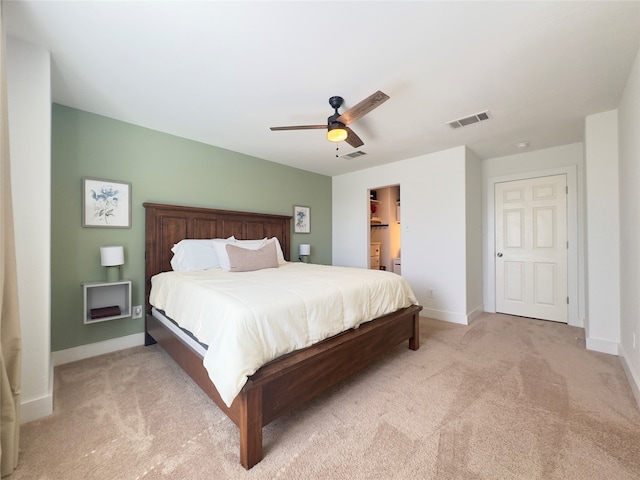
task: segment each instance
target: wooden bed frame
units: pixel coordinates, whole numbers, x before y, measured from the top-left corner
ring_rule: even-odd
[[[152,276],[163,271],[170,271],[171,247],[182,239],[226,238],[233,235],[238,239],[256,239],[275,236],[279,239],[286,259],[290,260],[290,216],[242,212],[193,207],[144,203],[146,211],[146,267],[145,282],[146,312],[145,345],[158,342],[240,429],[240,462],[247,470],[263,459],[262,440],[262,427],[360,370],[384,353],[406,340],[411,350],[419,349],[419,314],[421,306],[412,306],[384,316],[302,350],[294,352],[269,363],[253,374],[229,408],[222,400],[202,363],[202,357],[151,315],[151,307],[148,302]]]

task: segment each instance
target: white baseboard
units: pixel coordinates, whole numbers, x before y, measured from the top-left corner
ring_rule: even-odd
[[[21,403],[20,408],[20,423],[22,424],[40,419],[48,416],[53,413],[53,394],[49,394],[44,397],[34,400]]]
[[[434,309],[425,308],[420,312],[420,316],[425,317],[431,318],[457,324],[468,325],[468,319],[466,315],[443,311]]]
[[[71,348],[69,349],[52,352],[52,365],[56,366],[88,358],[137,346],[144,345],[145,333],[138,333],[126,336]]]
[[[469,325],[477,318],[481,316],[485,312],[481,306],[476,308],[469,313],[467,315],[467,325]]]
[[[587,335],[586,340],[586,348],[589,350],[615,355],[619,355],[619,343],[608,340],[594,338]]]
[[[23,400],[21,397],[20,414],[20,424],[22,424],[40,419],[48,416],[53,413],[53,365],[49,365],[49,375],[48,390],[46,394],[40,398],[29,400]]]
[[[449,312],[433,309],[425,308],[421,311],[420,316],[426,317],[463,325],[470,325],[473,320],[474,320],[484,313],[483,307],[479,306],[466,315]]]
[[[640,408],[640,377],[639,372],[635,371],[632,363],[628,360],[629,358],[627,354],[622,345],[620,345],[620,354],[619,356],[624,370],[637,403]]]

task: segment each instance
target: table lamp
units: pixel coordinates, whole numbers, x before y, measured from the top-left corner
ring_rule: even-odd
[[[310,256],[310,244],[300,244],[299,251],[299,261],[307,263],[307,259],[306,257]],[[305,257],[304,259],[302,258]]]
[[[120,280],[120,265],[124,265],[124,253],[123,246],[106,246],[104,247],[100,247],[101,259],[101,265],[107,268],[107,283],[116,282]]]

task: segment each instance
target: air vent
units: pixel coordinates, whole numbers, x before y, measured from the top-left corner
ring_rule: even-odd
[[[341,157],[341,158],[345,158],[352,159],[365,155],[366,155],[366,152],[360,151],[356,151],[342,156]]]
[[[466,117],[451,121],[445,123],[453,129],[455,129],[475,123],[487,120],[491,117],[489,111],[482,111],[484,112],[477,113]]]

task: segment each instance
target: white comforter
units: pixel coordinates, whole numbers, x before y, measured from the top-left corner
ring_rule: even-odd
[[[166,272],[153,276],[149,302],[209,346],[204,359],[204,365],[224,402],[229,406],[252,374],[266,363],[284,354],[307,347],[324,339],[383,315],[418,303],[408,283],[400,276],[390,272],[299,263],[288,263],[279,267],[250,272],[228,272],[221,269],[213,269],[195,272]]]

